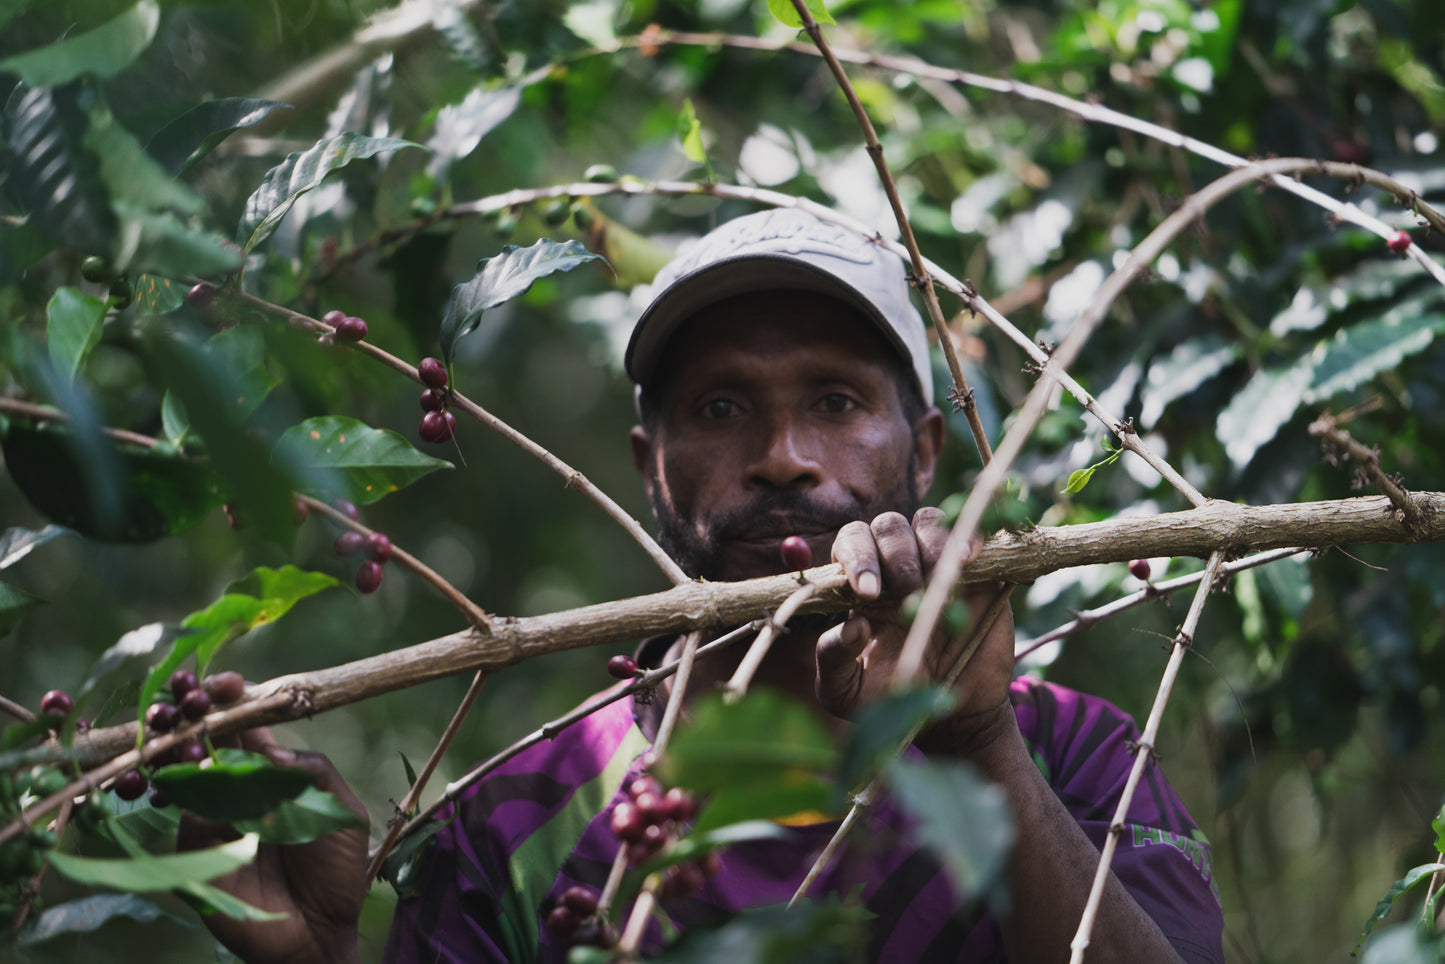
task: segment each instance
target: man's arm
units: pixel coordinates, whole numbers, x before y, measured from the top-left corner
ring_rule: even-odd
[[[994,626],[959,681],[957,711],[917,741],[925,752],[968,760],[1008,794],[1017,828],[1009,869],[1013,899],[1011,911],[1001,922],[1010,959],[1025,961],[1067,961],[1071,940],[1083,910],[1100,854],[1035,766],[1007,697],[1014,664],[1011,614]],[[869,523],[853,523],[841,530],[833,550],[859,597],[876,601],[850,614],[849,620],[821,636],[818,646],[818,696],[824,707],[843,716],[887,691],[906,632],[897,619],[897,604],[903,597],[926,584],[948,534],[939,511],[925,508],[911,522],[892,512]],[[1165,962],[1181,960],[1156,924],[1111,872],[1092,934],[1088,959],[1092,962],[1118,961]],[[934,679],[944,674],[961,642],[937,633],[924,666]],[[987,592],[966,597],[977,620],[988,600]]]
[[[368,838],[366,810],[329,761],[320,754],[289,750],[276,744],[268,729],[260,728],[241,733],[240,747],[264,755],[275,764],[313,773],[316,787],[332,793],[364,823],[361,827],[339,831],[312,842],[286,846],[263,844],[252,864],[210,882],[215,886],[266,911],[286,913],[285,919],[262,922],[239,921],[218,913],[207,915],[204,922],[218,940],[249,964],[298,964],[360,961],[357,926],[367,886],[365,879]],[[237,837],[233,827],[183,814],[176,847],[183,851],[215,846]]]

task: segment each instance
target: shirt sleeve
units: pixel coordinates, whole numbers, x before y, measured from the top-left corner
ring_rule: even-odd
[[[502,905],[490,875],[459,829],[462,821],[452,820],[436,834],[419,866],[422,877],[417,892],[398,901],[383,959],[390,964],[467,964],[471,962],[506,964],[509,960],[502,931]]]
[[[1222,912],[1213,872],[1211,847],[1154,760],[1148,761],[1127,813],[1111,867],[1122,884],[1157,924],[1181,957],[1191,964],[1222,964]],[[1029,744],[1037,766],[1095,846],[1102,849],[1135,758],[1139,734],[1131,718],[1107,701],[1033,679],[1015,680],[1011,695],[1020,729]]]

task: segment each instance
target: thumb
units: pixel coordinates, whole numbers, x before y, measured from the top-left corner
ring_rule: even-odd
[[[844,622],[827,630],[819,637],[816,650],[817,673],[815,687],[820,704],[830,712],[845,717],[851,714],[860,697],[864,675],[859,659],[871,638],[871,627],[867,618],[854,612]]]

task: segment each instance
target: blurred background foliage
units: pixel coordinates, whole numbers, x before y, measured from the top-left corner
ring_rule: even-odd
[[[314,318],[335,307],[367,319],[373,342],[410,361],[436,351],[447,294],[504,244],[573,236],[612,260],[545,279],[459,344],[455,385],[578,468],[640,518],[647,513],[624,443],[634,413],[618,357],[643,295],[632,290],[674,246],[751,205],[708,198],[601,197],[572,210],[539,202],[492,217],[419,218],[504,191],[580,181],[595,163],[644,180],[705,176],[678,141],[678,119],[691,102],[716,179],[808,196],[893,234],[891,218],[853,121],[819,59],[804,52],[746,49],[726,37],[792,39],[760,0],[238,3],[160,3],[154,36],[128,67],[57,88],[54,115],[72,119],[71,186],[45,211],[14,163],[27,115],[12,91],[0,257],[3,390],[114,426],[162,437],[162,395],[177,380],[146,346],[156,324],[209,335],[199,312],[150,299],[110,314],[73,388],[45,365],[46,305],[60,285],[103,299],[108,285],[81,280],[80,265],[91,254],[168,264],[149,231],[162,219],[184,235],[172,260],[195,265],[237,230],[250,195],[285,156],[345,130],[423,144],[351,163],[308,194],[246,260],[245,289]],[[1214,844],[1231,961],[1342,960],[1389,882],[1433,853],[1429,823],[1442,798],[1442,548],[1373,546],[1293,560],[1242,575],[1208,609],[1159,739],[1163,764]],[[1445,348],[1441,289],[1382,242],[1280,191],[1239,192],[1176,243],[1116,305],[1073,373],[1209,496],[1254,503],[1350,497],[1352,468],[1327,466],[1304,426],[1321,411],[1364,408],[1348,427],[1413,489],[1442,489]],[[1240,154],[1352,160],[1387,171],[1436,204],[1445,196],[1445,5],[1397,0],[969,0],[857,0],[832,4],[834,46],[1016,80],[1113,108]],[[926,255],[964,278],[1038,340],[1055,342],[1127,249],[1222,168],[1178,149],[1029,100],[871,65],[849,69],[878,128]],[[455,447],[423,447],[457,464],[364,509],[364,521],[413,551],[493,613],[528,615],[657,590],[665,581],[621,532],[530,457],[464,419]],[[0,641],[3,694],[33,707],[49,687],[76,687],[100,652],[129,630],[201,609],[251,567],[289,563],[351,579],[315,520],[278,543],[211,510],[187,531],[139,545],[62,536],[6,570],[4,581],[47,600]],[[373,597],[332,589],[224,651],[218,663],[254,680],[332,664],[456,631],[463,621],[424,586],[394,571]],[[455,678],[286,726],[286,740],[328,752],[382,823],[407,787],[401,756],[422,761],[466,686]],[[339,413],[416,438],[416,386],[355,355],[325,351],[277,324],[265,325],[272,391],[246,428],[268,438],[304,417]],[[1063,397],[1014,472],[1028,518],[1053,525],[1184,508],[1184,501],[1131,456],[1101,470],[1081,494],[1061,494],[1068,473],[1100,459],[1103,430]],[[1028,670],[1114,700],[1143,721],[1185,604],[1179,599],[1134,611],[1030,656]],[[491,681],[434,786],[605,685],[606,654],[586,650],[520,665]],[[109,116],[142,146],[189,108],[218,97],[266,97],[294,105],[237,132],[181,174],[196,204],[103,170],[106,141],[83,140]],[[112,922],[96,935],[29,947],[34,960],[125,959],[208,959],[212,942],[191,925]],[[978,318],[957,318],[958,340],[994,440],[1032,381],[1021,352]],[[1140,585],[1119,565],[1052,574],[1014,597],[1021,640]],[[40,48],[135,10],[120,0],[0,3],[0,57]],[[1443,244],[1392,198],[1358,184],[1318,183],[1399,227],[1438,259]],[[49,520],[20,492],[8,442],[0,525],[38,529]],[[931,500],[965,488],[978,466],[961,422]],[[365,953],[378,960],[390,914],[389,888],[376,887],[365,924]],[[1183,560],[1154,560],[1156,576],[1199,568]],[[74,474],[63,459],[40,471],[54,481]],[[653,27],[715,35],[674,42]],[[86,478],[119,470],[99,456]]]

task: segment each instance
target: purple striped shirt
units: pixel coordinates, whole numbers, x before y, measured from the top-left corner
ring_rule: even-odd
[[[418,897],[399,901],[385,957],[395,963],[565,961],[567,948],[541,924],[566,888],[579,883],[601,888],[618,846],[609,818],[627,783],[641,772],[637,759],[649,747],[629,701],[615,702],[552,740],[529,749],[472,787],[438,818],[447,821],[427,855]],[[928,852],[910,844],[905,818],[886,798],[868,812],[869,825],[851,837],[809,893],[859,894],[872,915],[867,959],[886,962],[981,962],[1006,960],[998,924],[984,905],[960,902],[940,865]],[[1163,775],[1151,764],[1136,792],[1113,864],[1115,874],[1189,964],[1221,963],[1222,916],[1212,875],[1210,848]],[[1035,680],[1018,679],[1010,692],[1019,726],[1038,768],[1095,845],[1101,847],[1131,766],[1137,731],[1128,716],[1101,699]],[[718,924],[740,910],[786,903],[837,826],[832,822],[791,828],[787,839],[735,844],[722,852],[721,867],[696,895],[664,902],[663,909],[680,928]],[[662,931],[654,921],[642,946],[645,954],[662,948]]]

